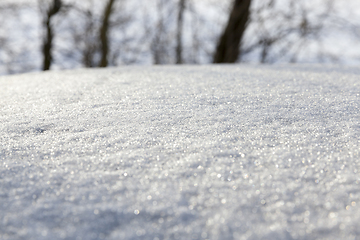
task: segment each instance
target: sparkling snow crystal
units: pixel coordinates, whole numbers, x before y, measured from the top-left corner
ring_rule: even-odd
[[[17,75],[0,78],[0,239],[84,239],[342,239],[360,238],[360,111],[360,68],[293,66],[213,66],[126,67],[98,70],[81,70]]]

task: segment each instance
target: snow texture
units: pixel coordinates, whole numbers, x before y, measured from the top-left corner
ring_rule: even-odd
[[[79,70],[39,73],[0,77],[0,90],[0,239],[84,239],[346,239],[360,238],[360,155],[360,115],[359,110],[360,68],[350,67],[312,66],[291,66],[213,65],[208,66],[125,67],[108,69]]]

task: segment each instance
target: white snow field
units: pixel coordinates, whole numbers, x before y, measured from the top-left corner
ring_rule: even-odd
[[[0,239],[72,239],[76,240],[105,239],[360,239],[360,68],[350,67],[286,65],[282,66],[220,65],[201,66],[125,67],[105,69],[59,71],[0,77]]]

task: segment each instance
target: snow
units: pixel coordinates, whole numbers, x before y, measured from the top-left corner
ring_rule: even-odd
[[[202,66],[125,67],[104,69],[57,71],[0,77],[0,140],[0,239],[232,239],[354,239],[360,236],[359,148],[360,142],[359,83],[360,67],[292,65],[268,66],[242,65],[206,65]]]

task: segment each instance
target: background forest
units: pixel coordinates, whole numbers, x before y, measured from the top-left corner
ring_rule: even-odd
[[[65,0],[0,0],[0,75],[52,69],[70,69],[84,67],[102,67],[132,64],[198,64],[244,62],[253,63],[327,63],[360,64],[360,2],[356,0],[192,0],[156,0],[152,1],[140,0],[79,0],[75,1]]]

